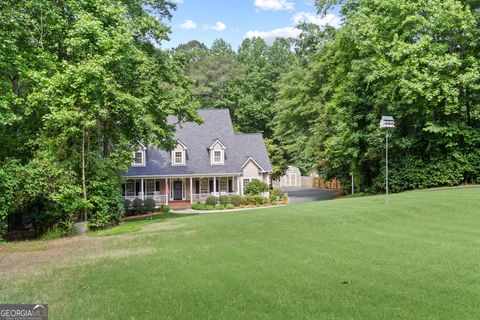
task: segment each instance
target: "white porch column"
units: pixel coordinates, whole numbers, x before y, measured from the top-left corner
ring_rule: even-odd
[[[216,186],[216,177],[214,176],[213,191],[215,197],[216,195],[216,191],[217,193]]]
[[[238,176],[236,177],[237,181],[237,194],[239,195],[241,194],[240,189],[240,176]]]
[[[166,201],[166,205],[168,205],[169,195],[170,192],[168,184],[168,180],[169,179],[165,178],[165,193]]]
[[[190,204],[193,204],[193,186],[192,177],[190,177]]]
[[[141,178],[141,184],[140,188],[141,194],[141,199],[144,200],[144,180],[145,179]]]

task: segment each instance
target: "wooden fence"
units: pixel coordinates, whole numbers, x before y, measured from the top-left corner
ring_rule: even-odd
[[[341,186],[340,182],[336,179],[329,180],[327,181],[321,178],[314,178],[313,181],[313,187],[316,188],[336,189],[341,189]]]

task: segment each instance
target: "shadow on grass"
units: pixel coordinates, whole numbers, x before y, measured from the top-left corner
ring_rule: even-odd
[[[123,222],[117,226],[107,229],[90,232],[89,231],[88,236],[92,237],[109,236],[120,235],[139,231],[146,225],[174,219],[187,217],[192,216],[197,214],[180,214],[169,212],[169,213],[154,215],[149,218],[144,217],[128,220]]]

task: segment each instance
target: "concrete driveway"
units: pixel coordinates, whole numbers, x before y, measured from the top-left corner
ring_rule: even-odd
[[[289,199],[289,203],[292,204],[308,202],[334,199],[340,191],[338,190],[329,189],[309,188],[298,188],[286,187],[281,189],[288,193]]]

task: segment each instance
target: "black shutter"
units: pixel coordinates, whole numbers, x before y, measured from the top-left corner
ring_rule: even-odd
[[[199,194],[200,194],[200,181],[198,180],[195,181],[195,186],[196,192],[194,193]]]
[[[229,178],[228,181],[228,192],[231,193],[233,192],[233,179]]]
[[[213,187],[214,189],[213,184],[213,180],[209,180],[209,192],[213,192]]]

